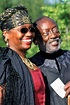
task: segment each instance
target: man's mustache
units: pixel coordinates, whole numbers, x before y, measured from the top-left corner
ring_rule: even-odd
[[[50,43],[51,42],[57,41],[57,42],[61,41],[60,37],[58,38],[50,39]]]

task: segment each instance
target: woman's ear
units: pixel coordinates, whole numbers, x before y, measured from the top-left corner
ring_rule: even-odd
[[[8,41],[8,34],[7,30],[3,30],[3,35],[5,43],[6,42]]]

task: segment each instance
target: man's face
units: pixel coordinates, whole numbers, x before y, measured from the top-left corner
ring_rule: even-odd
[[[38,43],[39,49],[47,53],[53,53],[57,51],[58,49],[59,51],[60,45],[60,34],[56,23],[52,20],[48,18],[45,18],[41,19],[41,20],[37,22],[37,26],[41,34],[37,39]]]

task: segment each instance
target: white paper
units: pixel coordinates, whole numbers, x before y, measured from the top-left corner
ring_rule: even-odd
[[[64,89],[64,85],[65,87],[64,83],[59,79],[61,78],[57,78],[54,82],[50,84],[50,85],[58,95],[62,98],[66,97],[65,96],[65,92],[66,93]]]

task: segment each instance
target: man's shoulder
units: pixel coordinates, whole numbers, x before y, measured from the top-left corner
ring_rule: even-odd
[[[61,49],[60,51],[63,53],[60,55],[69,56],[70,56],[70,50],[65,50]]]
[[[60,60],[58,61],[67,61],[67,59],[70,60],[70,50],[62,50],[61,48],[60,52],[61,52],[59,57],[56,58]]]
[[[42,64],[44,60],[44,59],[41,53],[39,52],[37,53],[33,56],[30,58],[29,59],[38,66]]]
[[[60,49],[57,53],[56,51],[56,55],[55,53],[54,56],[50,56],[44,53],[40,52],[36,53],[35,55],[30,58],[29,59],[38,66],[42,65],[44,63],[45,59],[50,59],[51,57],[55,57],[52,59],[56,59],[54,58],[58,59],[59,62],[63,62],[63,59],[66,63],[66,59],[70,60],[70,51],[68,50],[64,50]],[[52,53],[52,55],[53,55],[53,54]]]

